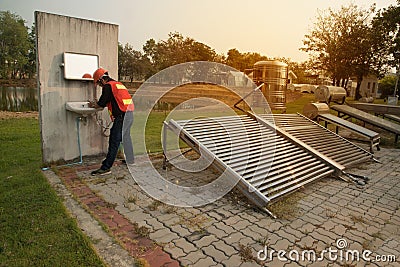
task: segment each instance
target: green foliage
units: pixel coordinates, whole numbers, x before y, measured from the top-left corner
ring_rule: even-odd
[[[400,4],[400,0],[397,1],[397,6],[392,5],[387,8],[380,11],[375,17],[373,21],[373,26],[375,30],[375,35],[378,36],[382,49],[382,53],[390,66],[400,68]]]
[[[0,227],[1,231],[0,238],[0,266],[105,266],[92,249],[89,241],[82,233],[77,226],[75,220],[68,216],[60,200],[50,186],[40,170],[41,159],[38,121],[34,119],[6,119],[0,121],[0,150],[2,154],[0,158]]]
[[[254,64],[259,61],[265,60],[269,59],[265,56],[263,56],[258,53],[247,52],[245,53],[241,53],[236,49],[230,49],[227,54],[226,64],[236,69],[241,71],[245,71],[245,69],[252,69]]]
[[[18,77],[23,77],[27,71],[27,66],[33,62],[29,60],[34,57],[29,55],[33,50],[34,48],[32,41],[34,39],[29,36],[27,27],[25,25],[25,21],[18,15],[11,13],[8,11],[0,11],[0,78],[10,78],[14,79]]]
[[[144,53],[133,49],[134,48],[127,43],[124,47],[119,43],[119,58],[118,63],[120,76],[129,76],[132,82],[133,79],[140,80],[146,79],[154,74],[168,67],[178,64],[193,61],[220,61],[222,57],[217,55],[214,50],[208,46],[189,37],[184,37],[179,33],[175,32],[168,35],[168,39],[157,42],[153,39],[148,39],[143,47]]]
[[[335,83],[348,77],[355,74],[357,61],[362,61],[365,57],[364,53],[370,50],[366,47],[369,45],[367,37],[369,36],[368,30],[367,17],[373,12],[373,8],[369,11],[359,9],[355,4],[351,4],[347,7],[342,6],[340,10],[336,11],[329,8],[328,10],[319,12],[314,27],[310,33],[305,35],[303,42],[304,46],[302,50],[309,52],[312,58],[312,62],[320,69],[326,71],[331,77]]]
[[[392,76],[386,76],[382,79],[379,82],[379,89],[381,92],[381,98],[385,98],[385,97],[393,95],[395,88],[396,80],[396,76]]]
[[[155,73],[170,66],[186,62],[195,61],[214,61],[218,58],[216,52],[208,46],[189,37],[184,37],[178,32],[172,32],[168,35],[168,39],[157,42],[153,39],[148,40],[143,47],[145,54],[149,59],[153,66]]]
[[[142,52],[134,50],[132,46],[127,43],[123,47],[120,43],[118,46],[118,63],[120,79],[124,76],[129,78],[131,83],[134,80],[143,80],[149,78],[153,73],[153,68],[150,61]]]

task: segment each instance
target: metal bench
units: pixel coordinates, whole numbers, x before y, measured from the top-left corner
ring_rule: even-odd
[[[362,103],[361,103],[348,103],[348,105],[355,108],[363,111],[372,113],[377,114],[383,114],[400,115],[400,106],[383,104]]]
[[[370,124],[385,130],[394,134],[395,134],[395,143],[397,143],[398,139],[399,134],[400,136],[400,125],[398,124],[384,119],[373,115],[358,109],[345,105],[333,105],[330,109],[337,111],[340,118],[347,116],[347,117],[351,118],[351,117],[359,120],[363,122],[365,127],[366,123]]]
[[[383,118],[387,118],[398,123],[400,123],[400,116],[389,114],[383,114]]]
[[[324,121],[326,129],[329,123],[335,125],[335,131],[337,135],[340,127],[346,128],[347,129],[358,134],[367,138],[370,140],[370,152],[373,153],[373,147],[376,147],[379,152],[380,149],[379,144],[380,140],[380,136],[377,132],[367,129],[366,128],[348,121],[347,121],[332,114],[327,113],[325,114],[319,114],[317,117],[318,124],[320,121]]]

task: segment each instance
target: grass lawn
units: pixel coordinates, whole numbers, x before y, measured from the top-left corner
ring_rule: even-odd
[[[74,220],[70,217],[56,194],[40,171],[41,161],[40,140],[38,120],[30,118],[22,118],[18,119],[6,119],[0,120],[0,224],[0,266],[105,266],[99,257],[93,250],[88,239],[84,236]]]

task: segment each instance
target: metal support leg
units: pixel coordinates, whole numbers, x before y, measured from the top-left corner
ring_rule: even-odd
[[[166,170],[168,162],[166,154],[167,148],[166,149],[167,143],[167,135],[168,125],[165,121],[162,133],[162,138],[163,156],[163,164],[162,166],[163,170]]]
[[[266,208],[263,208],[263,212],[264,211],[270,216],[274,219],[278,219],[277,218],[271,211]]]

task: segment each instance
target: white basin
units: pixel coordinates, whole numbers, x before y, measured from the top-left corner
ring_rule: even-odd
[[[89,102],[88,101],[84,101],[82,102],[66,102],[65,106],[68,111],[74,112],[81,115],[86,116],[102,110],[102,108],[92,108],[88,106]]]

